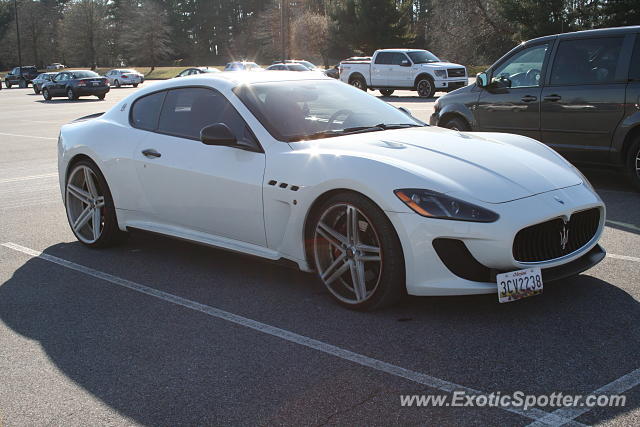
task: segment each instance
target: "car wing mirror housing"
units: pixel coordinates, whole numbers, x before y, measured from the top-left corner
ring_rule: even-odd
[[[211,125],[210,125],[203,128],[200,133],[200,139],[204,145],[230,146],[237,146],[237,138],[226,124],[222,123],[216,123]]]
[[[489,85],[488,76],[486,72],[482,72],[477,74],[476,79],[476,85],[481,88],[485,88]]]

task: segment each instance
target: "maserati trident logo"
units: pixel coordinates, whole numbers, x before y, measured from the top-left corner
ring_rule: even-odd
[[[562,250],[565,250],[569,240],[569,230],[567,226],[566,221],[563,225],[562,229],[560,232],[560,243]]]

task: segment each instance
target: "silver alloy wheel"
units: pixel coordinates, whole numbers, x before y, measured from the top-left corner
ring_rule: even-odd
[[[419,95],[422,96],[428,96],[431,94],[432,90],[432,85],[429,79],[424,79],[418,82],[417,90]]]
[[[361,210],[348,203],[340,203],[331,206],[323,213],[316,226],[313,245],[316,267],[320,278],[331,293],[340,300],[348,304],[359,304],[368,300],[375,292],[379,286],[382,275],[382,260],[383,254],[377,232],[372,223]]]
[[[363,90],[363,85],[361,79],[357,78],[352,81],[351,85],[358,89]]]
[[[104,212],[105,202],[104,195],[101,195],[96,184],[97,179],[93,171],[88,166],[82,165],[75,168],[71,173],[67,182],[65,199],[66,205],[66,209],[69,222],[76,235],[81,241],[88,244],[96,242],[100,237],[104,228]]]
[[[75,98],[73,91],[70,87],[67,92],[67,96],[69,100],[74,100]]]

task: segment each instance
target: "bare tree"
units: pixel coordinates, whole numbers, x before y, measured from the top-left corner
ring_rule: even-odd
[[[293,56],[298,57],[317,57],[321,58],[325,67],[328,67],[329,63],[328,53],[330,36],[329,31],[329,21],[327,16],[308,11],[303,13],[293,20],[291,27],[291,51]]]
[[[69,59],[71,63],[83,66],[89,66],[94,70],[102,59],[108,57],[106,38],[106,32],[107,0],[79,0],[68,3],[63,23],[65,57]]]

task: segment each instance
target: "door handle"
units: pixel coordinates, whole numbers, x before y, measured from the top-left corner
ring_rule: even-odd
[[[148,158],[157,158],[161,157],[161,153],[154,149],[146,149],[142,151],[142,153],[143,155]]]
[[[521,100],[524,102],[532,102],[537,101],[537,97],[536,96],[526,95],[521,98]]]
[[[543,99],[546,101],[556,102],[562,99],[562,97],[558,95],[554,94],[553,95],[549,95],[544,97]]]

